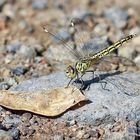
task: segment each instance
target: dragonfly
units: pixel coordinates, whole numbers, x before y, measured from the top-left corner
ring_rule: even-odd
[[[95,64],[105,56],[122,46],[122,45],[126,43],[137,35],[133,34],[135,35],[129,35],[117,41],[111,45],[100,51],[96,53],[91,53],[87,55],[83,56],[78,54],[78,52],[76,50],[74,51],[70,49],[66,42],[57,36],[49,30],[48,30],[46,26],[43,26],[44,31],[50,35],[61,41],[64,46],[68,49],[71,50],[69,51],[80,58],[76,61],[78,62],[73,63],[72,65],[68,65],[65,70],[65,74],[69,79],[70,77],[70,80],[67,85],[67,87],[69,86],[72,81],[76,81],[80,79],[81,79],[82,84],[83,83],[82,76],[83,78],[83,74],[84,76],[86,72],[93,72],[94,74],[94,70],[92,71],[89,70],[91,66],[93,66]],[[75,28],[75,26],[74,21],[73,23],[72,21],[70,25],[74,28]]]

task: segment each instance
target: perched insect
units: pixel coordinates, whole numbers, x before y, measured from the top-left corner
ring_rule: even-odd
[[[111,52],[115,50],[121,46],[125,43],[132,39],[132,38],[136,36],[134,35],[129,35],[121,39],[112,45],[111,45],[104,49],[96,53],[90,53],[89,55],[82,57],[80,57],[78,53],[75,51],[70,50],[75,55],[79,57],[79,59],[75,64],[71,65],[70,65],[66,68],[65,73],[68,78],[70,78],[70,80],[67,86],[69,86],[69,84],[70,84],[72,80],[79,79],[80,77],[81,81],[83,79],[81,79],[83,75],[87,72],[88,72],[89,68],[93,65],[97,63],[100,59],[107,55]],[[68,48],[69,49],[67,43],[59,38],[59,37],[56,36],[45,27],[44,26],[44,31],[49,34],[53,36],[62,42],[64,46]],[[74,27],[74,23],[72,22],[71,21],[71,26]]]

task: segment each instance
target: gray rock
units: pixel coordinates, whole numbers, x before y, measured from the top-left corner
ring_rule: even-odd
[[[96,126],[98,126],[102,125],[107,126],[106,128],[108,128],[108,124],[110,124],[111,128],[113,124],[119,120],[127,120],[130,113],[132,117],[129,117],[129,122],[135,122],[140,119],[140,107],[139,103],[140,93],[140,74],[130,73],[126,72],[122,73],[117,72],[113,71],[115,72],[105,73],[100,73],[100,79],[101,77],[102,81],[98,81],[99,78],[95,76],[94,80],[91,75],[87,73],[84,75],[83,79],[85,82],[85,90],[83,90],[83,94],[89,99],[89,102],[85,102],[83,106],[78,108],[74,110],[69,110],[64,114],[56,119],[58,120],[56,121],[63,121],[61,120],[68,122],[72,120],[75,120],[77,124],[88,124]],[[54,73],[52,74],[47,76],[43,76],[38,78],[34,78],[23,82],[16,86],[11,88],[11,90],[22,91],[30,91],[45,90],[49,90],[62,86],[66,86],[69,80],[69,79],[65,77],[64,73]],[[118,137],[118,133],[113,133],[113,137],[116,137],[116,136],[121,139],[124,138],[128,139],[130,136],[130,132],[125,130],[127,130],[129,126],[130,125],[125,125],[126,129],[120,133],[119,131],[119,135]],[[110,130],[109,132],[105,134],[107,139],[111,139],[112,137],[110,137],[112,132]],[[102,87],[105,83],[106,86],[104,88]],[[99,74],[99,73],[95,72],[95,74]],[[89,136],[88,134],[85,138]],[[134,136],[133,137],[131,136],[133,140]]]
[[[134,60],[135,63],[139,65],[140,65],[140,53]]]
[[[129,17],[127,12],[122,9],[118,7],[113,7],[111,8],[110,8],[106,10],[105,10],[104,14],[106,18],[112,21],[117,28],[122,28],[126,25],[128,18]]]
[[[8,85],[13,86],[18,84],[16,83],[18,83],[14,77],[6,77],[5,76],[4,81],[8,83]]]
[[[0,0],[0,9],[6,2],[6,0]]]
[[[17,128],[13,128],[9,130],[8,133],[12,136],[14,140],[18,140],[19,138],[20,132]]]
[[[0,131],[0,140],[13,140],[13,138],[7,131],[1,130]]]
[[[97,36],[106,35],[107,34],[108,26],[108,25],[104,23],[99,23],[101,24],[98,24],[94,27],[93,32],[94,35],[99,35]]]
[[[22,45],[20,48],[19,52],[19,56],[20,54],[22,58],[26,60],[29,59],[29,60],[34,58],[36,55],[35,49],[33,47],[29,46]]]
[[[56,134],[53,136],[53,140],[64,140],[64,134]]]
[[[94,21],[95,15],[95,14],[89,10],[89,11],[86,9],[87,10],[83,9],[75,8],[72,12],[72,18],[79,18],[79,19],[84,21],[85,19],[86,21],[86,17],[87,18],[90,17],[88,18],[93,18]]]
[[[23,30],[23,29],[27,29],[28,28],[28,24],[27,21],[23,20],[20,20],[18,24],[19,28]]]
[[[16,53],[17,50],[20,49],[21,45],[22,44],[18,42],[16,43],[7,45],[6,48],[8,52],[12,53]]]
[[[14,60],[14,58],[15,58],[13,54],[7,54],[4,60],[5,63],[7,64]]]
[[[48,62],[54,67],[60,70],[64,70],[67,63],[68,65],[68,62],[75,62],[76,58],[74,57],[73,56],[69,50],[67,49],[62,45],[59,45],[55,46],[50,46],[47,50],[47,51],[43,53],[43,55],[47,62]]]
[[[3,121],[2,124],[6,129],[9,129],[18,125],[21,121],[18,115],[13,115],[11,116],[6,116]]]
[[[0,85],[0,90],[5,90],[9,89],[10,85],[6,82],[1,82]]]
[[[36,52],[40,54],[44,51],[45,51],[45,47],[40,44],[34,44],[33,47],[35,48]]]
[[[94,53],[98,52],[103,49],[106,48],[109,44],[109,40],[107,36],[103,36],[99,38],[95,38],[90,40],[86,42],[84,42],[84,46],[80,47],[77,47],[79,52],[84,52],[85,54],[89,54],[93,52]]]
[[[17,66],[19,67],[13,68],[11,69],[11,73],[14,75],[19,75],[17,76],[24,75],[28,70],[28,69],[22,66]]]
[[[71,36],[68,30],[64,28],[59,31],[60,32],[55,33],[55,37],[54,35],[53,40],[57,43],[62,43],[61,39],[62,40],[68,40],[70,37]]]
[[[42,10],[47,8],[48,7],[48,3],[47,0],[43,0],[37,1],[39,0],[33,0],[32,3],[32,8],[38,10]]]

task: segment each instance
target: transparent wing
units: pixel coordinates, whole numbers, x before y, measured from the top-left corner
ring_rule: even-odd
[[[87,57],[89,54],[87,50],[88,50],[88,48],[84,48],[85,44],[85,42],[88,42],[91,38],[91,29],[87,22],[82,19],[77,18],[73,18],[70,23],[71,27],[75,28],[74,29],[74,35],[73,33],[74,38],[73,41],[75,44],[77,51],[80,52],[80,53],[83,59],[86,55]]]
[[[79,52],[77,50],[75,45],[76,45],[73,38],[74,38],[73,35],[74,30],[73,32],[72,29],[74,27],[66,26],[62,26],[64,27],[57,26],[53,24],[48,24],[46,23],[44,27],[44,25],[42,26],[44,31],[46,32],[46,39],[49,39],[51,44],[62,44],[64,49],[71,53],[72,55],[78,59],[80,59],[82,56],[83,55]]]
[[[121,56],[113,55],[115,54],[111,54],[109,55],[104,57],[98,60],[95,64],[96,65],[93,65],[94,70],[104,71],[119,70],[117,69],[121,70],[124,70],[124,66],[125,67],[127,68],[136,66],[136,64],[131,60],[127,58]]]

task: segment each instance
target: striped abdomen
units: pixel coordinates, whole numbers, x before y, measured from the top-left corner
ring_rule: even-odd
[[[85,61],[88,60],[86,61],[91,61],[95,59],[97,60],[105,56],[105,55],[109,55],[108,54],[121,46],[129,40],[133,38],[134,37],[136,36],[134,35],[130,35],[118,41],[112,45],[104,49],[97,53],[93,54],[93,56],[90,56],[92,57],[86,59],[86,58],[82,60]]]

